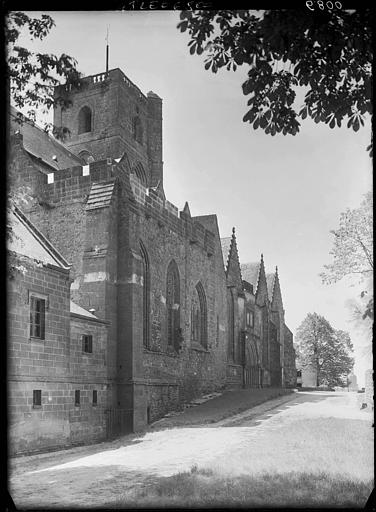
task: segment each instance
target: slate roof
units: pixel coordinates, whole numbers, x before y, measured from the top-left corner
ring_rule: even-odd
[[[253,285],[254,293],[256,293],[260,268],[260,262],[256,262],[252,263],[250,263],[240,264],[243,281],[244,280],[248,282]]]
[[[86,164],[82,159],[75,155],[66,147],[51,136],[39,127],[26,120],[21,124],[16,121],[18,112],[14,107],[10,107],[10,128],[11,134],[18,130],[23,136],[23,146],[26,151],[33,156],[40,159],[46,164],[55,170],[59,170]],[[56,161],[51,158],[55,155],[57,159]]]
[[[11,228],[11,236],[7,243],[7,249],[20,255],[28,257],[36,261],[45,264],[49,264],[69,271],[70,265],[65,259],[40,231],[29,221],[19,208],[15,207],[14,211],[10,211],[7,221]]]
[[[70,301],[70,313],[86,317],[90,319],[93,319],[98,320],[98,318],[94,315],[88,311],[81,307],[77,304],[72,301]]]
[[[223,259],[225,270],[227,270],[228,261],[231,245],[231,243],[232,237],[225,237],[227,238],[222,238],[220,239],[222,251]]]
[[[106,207],[110,205],[114,189],[115,181],[105,182],[93,183],[91,187],[90,193],[87,202],[86,206],[86,210],[91,210],[99,208]]]
[[[267,273],[266,276],[267,285],[268,293],[269,300],[272,301],[273,297],[273,293],[275,280],[275,273]]]

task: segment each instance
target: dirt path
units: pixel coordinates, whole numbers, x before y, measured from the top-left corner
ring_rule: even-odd
[[[155,478],[189,470],[195,465],[201,468],[207,467],[223,473],[239,474],[278,470],[283,472],[307,470],[307,459],[310,468],[319,471],[323,469],[355,478],[370,478],[373,469],[371,425],[372,414],[358,410],[354,401],[355,395],[340,393],[311,393],[297,393],[289,399],[283,397],[209,426],[190,428],[179,428],[148,433],[142,437],[136,436],[125,445],[105,450],[95,450],[88,455],[84,452],[69,455],[68,460],[49,459],[47,468],[45,463],[25,472],[14,470],[10,480],[10,491],[17,506],[66,506],[93,507],[109,503],[136,486],[147,485]],[[346,444],[352,442],[351,461],[346,455]],[[343,446],[332,442],[340,436]],[[318,448],[313,454],[312,443],[316,443]],[[309,454],[303,452],[309,443]]]

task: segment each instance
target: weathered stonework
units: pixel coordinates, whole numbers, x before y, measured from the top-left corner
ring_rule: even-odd
[[[269,284],[262,259],[253,278],[245,276],[240,266],[235,231],[230,239],[221,240],[216,215],[192,217],[187,203],[181,211],[164,197],[163,184],[162,145],[162,100],[152,92],[146,96],[119,70],[111,70],[107,76],[103,74],[83,79],[81,89],[56,91],[72,97],[72,107],[64,112],[55,111],[55,123],[69,128],[72,133],[67,145],[72,153],[62,146],[58,157],[73,164],[59,169],[46,151],[40,161],[36,157],[43,144],[31,145],[40,135],[22,130],[10,140],[15,187],[27,183],[33,191],[33,198],[24,209],[27,216],[71,265],[61,292],[64,296],[53,329],[60,321],[58,347],[59,364],[54,372],[31,363],[37,382],[43,375],[43,394],[60,388],[53,378],[60,372],[63,376],[56,415],[49,435],[36,436],[31,433],[42,419],[47,403],[23,427],[16,416],[12,440],[20,449],[95,440],[107,435],[119,418],[127,415],[127,429],[138,430],[197,396],[226,387],[292,386],[295,367],[292,334],[286,327],[277,271]],[[27,336],[20,346],[18,326],[14,324],[10,330],[10,361],[15,376],[29,352]],[[87,311],[94,310],[96,318],[69,314],[69,299]],[[83,354],[79,337],[84,333],[93,335],[93,353]],[[29,314],[28,307],[17,304],[19,321],[26,337]],[[82,406],[74,407],[74,391],[79,382],[82,390]],[[28,288],[29,273],[19,280],[19,290]],[[90,405],[90,396],[95,389],[98,393],[98,406]],[[11,398],[14,414],[24,413]],[[53,350],[47,340],[43,350]]]

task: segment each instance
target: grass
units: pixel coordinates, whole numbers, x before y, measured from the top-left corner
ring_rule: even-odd
[[[236,477],[226,477],[219,475],[208,469],[199,470],[194,466],[190,472],[179,473],[170,477],[162,477],[156,483],[133,492],[114,503],[110,507],[198,507],[300,507],[304,506],[317,507],[352,507],[363,508],[373,488],[373,481],[363,482],[345,479],[340,476],[335,477],[324,472],[317,473],[303,472],[305,473],[290,472],[285,474],[275,473],[265,473],[258,475],[244,475]]]
[[[30,470],[40,469],[57,463],[56,455],[30,458],[30,465],[18,458],[17,469],[13,468],[10,489],[17,508],[86,507],[92,508],[187,507],[310,507],[364,507],[373,486],[373,435],[372,420],[360,413],[355,418],[343,417],[331,417],[332,399],[327,399],[320,406],[318,395],[314,395],[291,415],[270,413],[247,422],[241,421],[239,426],[198,428],[149,433],[142,440],[136,437],[138,458],[143,463],[137,468],[128,464],[127,454],[134,452],[134,442],[129,442],[124,454],[124,466],[111,459],[106,466],[98,465],[103,461],[102,451],[98,451],[98,464],[93,460],[92,465],[37,473],[25,472],[23,466]],[[60,462],[67,462],[97,451],[92,446],[89,451],[74,449],[71,453],[59,454]],[[117,444],[103,445],[103,451],[120,447],[124,439]],[[283,410],[294,407],[292,403],[281,406]],[[321,416],[312,413],[316,407]]]

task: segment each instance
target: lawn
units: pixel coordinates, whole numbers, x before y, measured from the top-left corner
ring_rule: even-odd
[[[264,473],[256,476],[246,475],[235,477],[224,477],[207,470],[198,470],[194,467],[190,472],[180,473],[171,477],[160,478],[158,482],[137,491],[133,491],[128,495],[111,504],[111,507],[227,507],[339,507],[363,508],[373,488],[373,481],[361,482],[339,476],[334,477],[325,472],[317,473],[300,473],[292,472],[284,474],[276,473]]]
[[[373,487],[373,430],[369,421],[353,420],[325,417],[298,419],[292,424],[281,421],[274,428],[271,423],[263,432],[261,426],[255,442],[244,443],[241,453],[225,454],[208,463],[168,477],[160,477],[151,484],[125,494],[112,503],[110,507],[137,507],[160,506],[176,507],[181,506],[196,507],[200,506],[287,507],[364,507]]]
[[[372,416],[352,406],[348,396],[311,394],[281,405],[272,411],[234,418],[228,424],[191,428],[180,428],[149,433],[110,446],[81,448],[65,454],[61,452],[19,461],[12,470],[9,489],[18,508],[79,508],[190,507],[323,507],[364,507],[373,487],[374,469]]]

